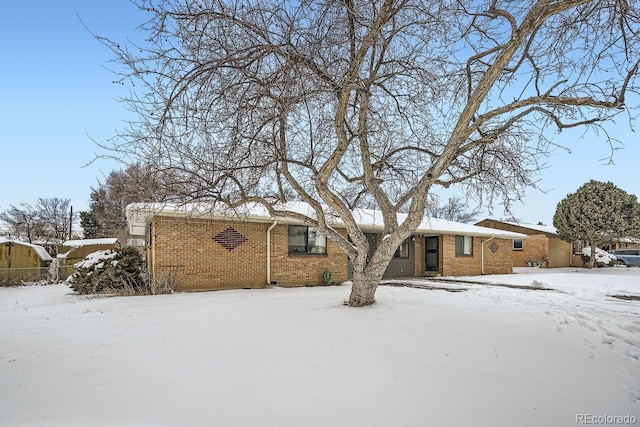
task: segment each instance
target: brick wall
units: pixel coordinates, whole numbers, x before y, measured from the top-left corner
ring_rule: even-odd
[[[473,237],[473,255],[455,255],[455,235],[444,235],[442,237],[440,250],[442,259],[441,271],[443,276],[455,276],[478,275],[482,274],[482,242],[488,239],[485,237]],[[513,262],[512,259],[512,241],[503,239],[493,239],[484,243],[484,274],[507,274],[512,273]]]
[[[249,288],[261,288],[267,285],[266,233],[271,223],[167,217],[158,216],[153,219],[147,239],[147,259],[151,273],[159,280],[172,274],[176,275],[175,289],[180,291]],[[330,271],[332,284],[347,280],[347,255],[327,238],[327,254],[309,255],[288,255],[288,225],[279,223],[271,232],[270,280],[284,287],[323,284],[323,272]],[[487,238],[473,237],[473,256],[455,256],[455,235],[440,236],[440,274],[449,276],[478,275],[482,273],[482,243]],[[512,273],[512,240],[492,239],[484,246],[484,273],[489,274],[499,274]],[[424,237],[415,237],[415,276],[424,275]]]
[[[250,223],[239,221],[215,221],[203,219],[166,217],[158,216],[153,219],[151,242],[152,273],[157,277],[173,273],[177,274],[175,286],[177,290],[202,290],[244,288],[257,288],[266,286],[266,231],[269,225],[262,223]]]
[[[549,238],[548,267],[553,268],[562,267],[566,267],[570,266],[571,262],[572,254],[572,244],[557,238]]]
[[[148,257],[151,270],[157,279],[176,272],[176,290],[206,290],[265,287],[267,282],[266,233],[271,224],[252,222],[167,217],[157,216],[152,223]],[[277,281],[279,286],[323,285],[322,274],[325,270],[331,271],[333,283],[346,280],[347,268],[347,255],[331,242],[327,240],[327,254],[288,256],[288,232],[287,225],[277,225],[271,232],[271,281]]]
[[[546,260],[549,268],[569,266],[571,254],[571,244],[563,241],[556,237],[555,235],[536,231],[528,228],[504,223],[496,220],[486,219],[478,223],[477,225],[526,234],[530,237],[523,240],[523,250],[520,251],[514,250],[513,257],[514,266],[527,266],[527,261],[537,261]]]
[[[534,235],[529,235],[529,238],[523,240],[523,250],[513,250],[513,258],[514,266],[524,267],[528,265],[526,261],[534,261],[538,262],[548,258],[549,248],[549,238],[543,234],[536,234]]]
[[[327,254],[310,254],[288,255],[288,225],[277,225],[272,231],[271,279],[277,281],[279,286],[323,285],[322,275],[325,270],[329,271],[332,277],[331,282],[337,283],[347,280],[347,254],[327,238]]]

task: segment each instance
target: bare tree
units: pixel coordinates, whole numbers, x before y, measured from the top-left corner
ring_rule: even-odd
[[[74,219],[71,216],[70,199],[52,198],[39,198],[36,209],[44,226],[44,233],[42,237],[45,242],[52,243],[57,245],[67,240],[70,236],[71,225]]]
[[[435,198],[427,204],[426,212],[430,217],[445,219],[451,221],[466,223],[471,223],[475,222],[479,214],[483,212],[479,206],[469,211],[469,206],[458,196],[448,197],[447,203],[440,204],[439,199]]]
[[[154,174],[151,168],[141,163],[133,163],[123,169],[111,171],[103,182],[95,188],[91,188],[89,211],[80,213],[82,226],[85,232],[85,237],[115,237],[126,238],[126,216],[125,209],[127,204],[134,203],[170,200],[168,193],[175,191],[169,189],[160,178],[160,174]]]
[[[546,129],[587,128],[614,144],[603,124],[621,113],[633,118],[625,99],[637,93],[639,41],[638,4],[623,0],[362,0],[302,0],[294,3],[284,0],[169,0],[161,2],[138,0],[139,7],[150,13],[150,20],[141,26],[146,40],[137,45],[98,38],[113,50],[121,81],[136,84],[128,104],[139,116],[108,145],[121,156],[147,161],[160,174],[169,174],[182,199],[224,203],[232,207],[249,201],[264,204],[274,216],[291,216],[319,228],[348,254],[354,273],[350,306],[372,305],[376,288],[397,247],[417,228],[425,212],[427,197],[432,189],[459,185],[488,205],[520,198],[526,186],[534,186],[540,160],[553,144]],[[385,237],[368,259],[368,243],[350,211],[363,200],[375,203],[383,213]],[[305,216],[281,209],[279,202],[298,198],[312,205],[315,215]],[[332,227],[337,216],[347,229],[348,239]],[[396,213],[408,205],[408,216],[399,223]]]
[[[29,204],[23,203],[20,208],[11,205],[8,210],[0,213],[0,220],[6,224],[8,230],[7,234],[11,237],[17,239],[24,240],[30,243],[50,243],[54,245],[58,245],[67,239],[72,219],[70,211],[70,199],[50,198],[39,198],[37,204],[33,206]]]
[[[29,243],[34,243],[43,233],[43,225],[40,217],[37,211],[31,205],[22,203],[19,208],[11,204],[9,209],[0,213],[0,221],[4,222],[6,229],[4,234],[7,238],[24,240]]]

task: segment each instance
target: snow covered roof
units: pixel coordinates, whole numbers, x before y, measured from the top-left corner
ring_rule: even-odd
[[[509,224],[526,228],[551,234],[557,234],[557,230],[555,227],[551,226],[534,224],[520,223],[510,222],[506,222]]]
[[[117,238],[98,238],[94,239],[87,239],[71,240],[65,241],[62,245],[75,248],[92,245],[115,245],[120,243]]]
[[[624,237],[626,238],[621,238],[617,240],[618,242],[630,244],[638,244],[640,243],[640,239],[629,237]]]
[[[214,208],[206,204],[188,204],[184,205],[164,204],[144,204],[139,203],[127,205],[126,212],[129,230],[132,235],[144,235],[148,225],[155,215],[172,216],[206,217],[218,219],[233,218],[257,222],[273,222],[276,218],[271,216],[264,206],[257,204],[247,204],[232,211],[224,208]],[[414,234],[453,234],[511,239],[520,239],[527,238],[526,234],[512,232],[428,217],[424,217]],[[356,222],[363,231],[382,231],[384,223],[381,211],[369,209],[354,209],[353,214]],[[315,212],[309,204],[302,202],[290,202],[276,207],[280,210],[285,210],[315,218]],[[325,212],[334,219],[330,224],[340,227],[344,222],[329,208],[325,208]],[[300,223],[294,218],[278,218],[279,223]],[[397,221],[401,222],[406,218],[407,214],[399,213]]]
[[[552,226],[533,224],[513,222],[508,221],[496,220],[491,220],[494,221],[513,226],[525,228],[532,230],[550,234],[557,234],[557,229]]]
[[[38,256],[42,261],[52,261],[53,259],[44,247],[38,245],[12,240],[7,239],[3,237],[0,237],[0,244],[8,243],[25,246],[31,248]]]

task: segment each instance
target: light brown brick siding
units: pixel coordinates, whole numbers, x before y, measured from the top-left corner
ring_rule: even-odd
[[[486,219],[477,224],[481,226],[525,234],[529,236],[527,239],[523,239],[523,250],[513,250],[513,258],[514,266],[522,267],[527,265],[527,261],[547,261],[547,266],[551,268],[570,266],[571,250],[571,244],[560,239],[553,234],[543,232],[530,229],[526,227],[507,224],[496,220]]]
[[[331,282],[338,283],[347,280],[347,254],[327,238],[327,255],[288,255],[288,225],[278,225],[272,230],[271,267],[272,280],[276,280],[279,286],[323,285],[322,275],[325,270],[329,271],[332,277]]]
[[[456,255],[455,250],[455,235],[443,235],[440,248],[442,259],[441,269],[442,275],[448,276],[478,275],[482,274],[482,242],[485,241],[484,246],[484,274],[507,274],[512,272],[513,263],[511,258],[512,248],[512,244],[511,240],[499,239],[492,239],[487,241],[488,237],[473,237],[473,255]],[[490,248],[494,242],[496,251],[494,253]]]
[[[528,265],[527,261],[533,261],[538,262],[548,259],[549,245],[549,238],[543,234],[539,234],[535,235],[529,235],[529,238],[523,240],[523,246],[522,250],[513,250],[513,258],[514,266],[523,267]]]
[[[151,238],[147,248],[150,268],[155,277],[160,279],[171,272],[177,273],[175,290],[205,290],[265,287],[267,283],[266,234],[271,223],[165,217],[159,216],[154,218],[151,228]],[[279,286],[323,285],[322,273],[326,270],[331,271],[333,283],[346,280],[347,268],[347,256],[334,243],[327,241],[327,255],[288,256],[288,225],[277,225],[271,232],[271,281],[277,281]]]
[[[150,226],[146,245],[149,270],[156,281],[175,274],[175,289],[181,291],[250,288],[261,288],[267,286],[266,233],[272,222],[248,222],[236,220],[218,220],[163,216],[156,216]],[[323,271],[331,272],[331,283],[337,283],[347,280],[347,255],[335,244],[327,239],[327,254],[317,255],[288,255],[288,224],[278,224],[271,231],[270,281],[285,286],[323,285]],[[446,276],[475,275],[482,274],[482,244],[487,238],[473,237],[473,256],[456,256],[455,251],[455,235],[440,236],[439,273]],[[493,239],[484,243],[484,274],[500,274],[511,273],[513,264],[511,240]],[[415,236],[415,276],[424,275],[424,236]],[[495,254],[489,247],[495,242]]]
[[[549,268],[567,267],[571,265],[572,251],[572,244],[557,238],[550,238],[549,241],[548,266]]]

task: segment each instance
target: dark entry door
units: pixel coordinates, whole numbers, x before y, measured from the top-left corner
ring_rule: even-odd
[[[429,236],[425,238],[425,271],[434,272],[439,272],[439,236]]]

